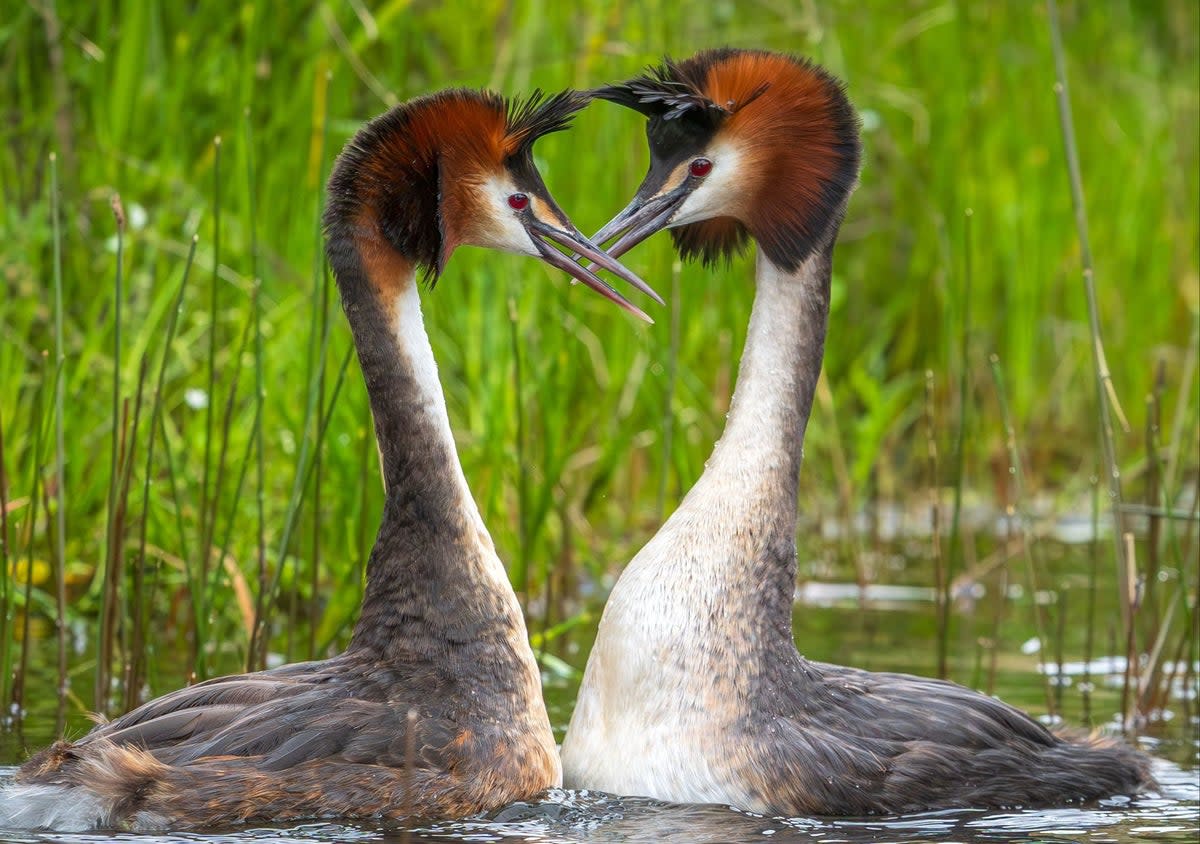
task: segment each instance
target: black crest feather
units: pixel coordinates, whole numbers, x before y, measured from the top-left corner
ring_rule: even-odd
[[[633,109],[648,117],[672,120],[687,116],[701,119],[715,129],[723,120],[761,95],[770,85],[766,82],[741,102],[716,103],[703,93],[705,78],[711,65],[733,51],[717,51],[706,54],[710,61],[681,64],[666,56],[660,66],[648,66],[645,74],[623,82],[594,89],[591,93],[592,97],[608,100]]]
[[[585,107],[589,98],[584,94],[569,89],[549,96],[538,89],[525,98],[506,99],[506,125],[508,137],[515,143],[514,155],[527,153],[537,139],[551,133],[567,129],[576,113]]]

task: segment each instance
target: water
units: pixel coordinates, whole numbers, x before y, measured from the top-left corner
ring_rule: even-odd
[[[1196,841],[1200,833],[1200,793],[1195,690],[1177,684],[1172,707],[1162,720],[1146,726],[1138,743],[1154,756],[1159,792],[1055,810],[937,812],[893,818],[767,818],[719,806],[680,806],[644,799],[554,789],[535,802],[512,805],[483,817],[412,828],[365,823],[312,822],[157,835],[109,834],[55,834],[0,831],[0,842],[71,842],[136,841],[148,844],[175,842],[356,842],[455,841],[490,842],[651,842],[701,844],[708,842],[1088,842]],[[950,678],[982,690],[991,686],[1000,697],[1052,723],[1117,725],[1126,664],[1112,649],[1117,609],[1107,582],[1097,591],[1095,650],[1085,662],[1086,585],[1077,552],[1067,545],[1042,548],[1043,581],[1054,589],[1039,588],[1036,601],[1063,616],[1065,623],[1043,631],[1051,641],[1041,642],[1032,623],[1032,601],[1017,577],[986,576],[960,590],[949,634]],[[866,561],[876,580],[863,596],[856,585],[828,575],[845,575],[848,567],[833,545],[818,552],[801,571],[809,578],[797,591],[795,627],[800,650],[811,658],[866,668],[930,675],[936,674],[936,626],[929,572],[916,567],[923,554],[897,545],[872,553]],[[594,629],[577,628],[554,642],[554,658],[546,660],[545,691],[551,719],[561,740],[575,697],[579,668],[584,664]],[[48,696],[33,701],[22,739],[10,733],[0,735],[0,762],[14,762],[53,739],[54,701]],[[35,644],[35,664],[50,665],[53,644],[44,640]],[[74,735],[86,730],[86,721],[75,716],[68,730]],[[1047,714],[1047,681],[1058,715]],[[0,778],[8,778],[16,768],[0,767]],[[51,674],[38,689],[54,688]]]
[[[824,844],[870,842],[1055,842],[1196,841],[1199,792],[1194,774],[1164,760],[1154,766],[1162,792],[1130,799],[1116,798],[1085,807],[1009,812],[946,811],[892,818],[823,819],[805,818],[767,818],[723,807],[678,805],[638,798],[620,798],[585,792],[551,790],[541,801],[513,805],[484,817],[412,828],[338,823],[304,823],[201,833],[176,833],[163,835],[0,833],[4,842],[55,842],[79,844],[107,841],[136,841],[146,844],[197,842],[244,844],[251,842],[383,842],[401,844],[406,841],[459,842],[521,842],[541,844],[607,842],[639,844],[713,844],[720,842],[820,842]]]

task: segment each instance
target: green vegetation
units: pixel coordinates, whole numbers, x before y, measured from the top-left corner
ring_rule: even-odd
[[[927,513],[935,488],[955,491],[999,510],[1089,512],[1105,473],[1080,246],[1054,93],[1050,31],[1044,6],[1009,3],[12,3],[0,14],[0,698],[53,694],[53,688],[27,689],[21,645],[59,628],[62,672],[73,677],[65,709],[115,710],[196,677],[261,662],[268,650],[293,660],[326,651],[347,638],[382,500],[367,402],[349,336],[322,262],[318,224],[324,178],[341,145],[362,122],[391,104],[447,85],[491,86],[505,93],[623,79],[663,55],[727,44],[789,50],[814,57],[845,79],[863,117],[866,162],[836,258],[826,380],[809,430],[802,494],[807,523],[888,503]],[[580,586],[617,573],[700,472],[720,431],[752,301],[750,258],[723,271],[676,266],[667,237],[657,237],[626,258],[670,300],[649,328],[530,260],[462,250],[424,304],[465,469],[540,642],[569,631],[579,611]],[[1191,519],[1152,520],[1150,537],[1137,547],[1153,608],[1130,651],[1193,655],[1198,420],[1200,13],[1191,1],[1068,3],[1060,11],[1103,339],[1127,427],[1114,438],[1127,496],[1151,507],[1190,508]],[[543,139],[536,152],[548,185],[580,228],[592,232],[622,207],[639,181],[646,162],[641,128],[633,114],[598,102],[570,132]],[[974,537],[950,533],[960,514],[951,491],[940,496],[945,589],[974,558]],[[933,583],[933,576],[877,567],[849,540],[841,563],[862,579]],[[1014,550],[1013,582],[1045,561]],[[930,461],[923,415],[928,414],[940,458]],[[1097,565],[1110,571],[1115,548],[1097,547]],[[124,226],[109,207],[119,192]]]

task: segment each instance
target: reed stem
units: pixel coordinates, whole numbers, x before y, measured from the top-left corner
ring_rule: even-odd
[[[306,650],[308,659],[315,659],[318,609],[319,605],[319,578],[321,555],[321,520],[318,513],[312,520],[309,595],[307,611],[308,633]],[[321,276],[327,281],[321,286],[320,299],[320,332],[323,349],[328,347],[330,326],[328,296],[331,287],[322,261]],[[323,501],[322,482],[325,450],[322,442],[315,447],[313,494],[315,505],[318,509]],[[322,365],[318,374],[318,407],[325,407],[326,377],[326,367]]]
[[[8,513],[8,481],[3,422],[3,414],[0,412],[0,701],[9,699],[11,658],[10,649],[11,611],[9,534]],[[4,724],[6,719],[0,714],[0,724]]]
[[[1100,331],[1099,311],[1095,287],[1095,279],[1081,173],[1074,131],[1062,40],[1059,25],[1056,0],[1047,0],[1048,22],[1054,59],[1056,81],[1054,87],[1081,256],[1082,276],[1087,304],[1092,356],[1095,374],[1095,391],[1097,411],[1100,419],[1100,436],[1111,511],[1114,524],[1114,547],[1119,571],[1125,568],[1123,536],[1125,532],[1124,520],[1119,506],[1122,502],[1121,476],[1117,461],[1112,418],[1113,413],[1123,419],[1107,363]],[[1122,595],[1122,607],[1129,606],[1130,596]]]
[[[148,642],[146,635],[146,618],[151,609],[146,597],[145,580],[147,533],[150,516],[150,489],[153,473],[156,439],[162,423],[163,397],[166,369],[183,304],[183,300],[196,252],[198,237],[193,235],[181,279],[168,314],[163,346],[153,393],[144,473],[142,483],[142,514],[138,546],[138,556],[133,572],[133,625],[129,670],[126,680],[126,709],[136,707],[145,676],[145,659]]]
[[[969,400],[968,391],[970,319],[970,305],[973,293],[972,231],[973,209],[967,207],[964,211],[963,224],[963,270],[962,323],[959,338],[958,413],[955,425],[955,439],[953,461],[953,497],[949,541],[950,547],[944,580],[947,590],[954,577],[954,572],[965,568],[964,551],[961,521],[965,480],[966,452],[966,425]],[[945,625],[947,639],[949,634],[948,593],[941,598],[946,608]]]
[[[507,302],[507,310],[510,338],[510,346],[513,358],[512,387],[515,399],[514,408],[517,497],[516,521],[518,529],[518,544],[515,577],[523,607],[527,611],[530,599],[529,544],[528,519],[529,515],[529,494],[526,467],[526,441],[523,372],[518,312],[515,298],[510,296]]]
[[[1049,645],[1039,601],[1039,589],[1037,572],[1032,550],[1033,538],[1026,530],[1027,516],[1021,509],[1021,502],[1025,501],[1022,463],[1015,431],[1008,405],[999,356],[993,353],[989,357],[990,368],[996,389],[1009,459],[1009,471],[1014,488],[1011,502],[1005,506],[1020,535],[1024,555],[1034,623],[1040,647],[1039,659],[1043,667],[1042,674],[1043,686],[1048,712],[1051,716],[1058,714],[1044,657]]]
[[[1091,492],[1091,529],[1088,544],[1088,579],[1086,613],[1086,627],[1084,649],[1084,669],[1080,685],[1084,723],[1090,726],[1092,721],[1091,699],[1093,687],[1091,672],[1091,666],[1094,655],[1097,583],[1099,564],[1100,520],[1100,495],[1099,478],[1093,474],[1090,480]]]
[[[38,509],[41,487],[41,463],[43,444],[43,425],[46,385],[49,373],[48,356],[44,350],[40,355],[41,365],[33,417],[31,423],[34,428],[34,441],[30,459],[30,478],[29,513],[26,545],[20,655],[12,690],[12,704],[11,711],[15,725],[20,729],[25,713],[25,690],[29,671],[30,635],[30,621],[32,610],[32,586],[35,568],[34,548],[37,531]]]
[[[254,406],[255,410],[252,434],[256,458],[255,470],[256,552],[256,579],[260,595],[266,586],[266,539],[265,490],[266,478],[263,430],[263,416],[265,401],[265,392],[263,368],[264,354],[262,323],[262,280],[259,273],[259,254],[257,230],[257,188],[255,170],[253,128],[250,109],[246,108],[244,121],[249,211],[249,229],[251,272],[253,283],[252,299],[254,340]]]
[[[1123,676],[1121,700],[1122,732],[1127,736],[1134,730],[1137,713],[1130,711],[1130,704],[1134,702],[1130,693],[1139,685],[1138,664],[1136,641],[1136,623],[1141,595],[1138,583],[1134,537],[1132,532],[1127,532],[1121,537],[1125,547],[1123,558],[1126,563],[1125,582],[1125,594],[1130,595],[1130,604],[1126,610],[1128,621],[1125,631],[1125,650],[1126,664]]]
[[[61,734],[64,726],[65,705],[68,682],[65,573],[66,515],[68,504],[65,475],[66,446],[65,441],[64,404],[65,350],[63,336],[63,316],[64,312],[62,266],[62,237],[57,155],[52,152],[49,157],[49,167],[51,179],[51,214],[53,254],[55,373],[54,413],[55,435],[55,496],[57,503],[55,514],[55,540],[52,544],[55,591],[55,618],[57,653],[57,697],[56,734]]]
[[[948,678],[948,619],[950,595],[949,582],[942,557],[940,531],[940,493],[937,449],[933,406],[935,386],[933,370],[926,370],[924,413],[930,492],[931,550],[935,579],[935,604],[937,635],[937,676],[941,679]]]
[[[122,435],[120,389],[122,326],[124,241],[126,217],[119,195],[114,194],[110,202],[116,225],[116,270],[114,282],[114,300],[113,366],[111,417],[112,430],[104,570],[102,581],[101,608],[98,630],[97,655],[94,694],[94,708],[100,715],[107,715],[115,607],[111,587],[114,570],[118,563],[119,540],[116,535],[116,516],[119,487],[119,448]]]
[[[681,262],[673,261],[672,268],[670,306],[670,335],[666,368],[666,379],[662,426],[663,447],[662,452],[662,465],[658,493],[657,510],[660,523],[668,517],[666,500],[668,483],[674,461],[672,454],[676,421],[675,406],[675,397],[681,339]]]
[[[193,597],[194,614],[193,619],[193,672],[201,679],[207,676],[202,643],[206,641],[210,597],[204,589],[207,584],[212,545],[213,525],[216,513],[215,499],[219,496],[219,484],[210,490],[212,444],[214,432],[216,397],[216,361],[218,341],[221,227],[221,187],[220,168],[222,143],[219,135],[213,139],[213,180],[212,187],[213,219],[212,270],[209,306],[209,321],[205,418],[205,430],[199,515],[200,519],[199,574],[197,581],[202,591]]]

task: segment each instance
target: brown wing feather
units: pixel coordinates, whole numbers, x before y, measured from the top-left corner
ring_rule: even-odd
[[[103,744],[147,750],[161,763],[184,767],[217,758],[257,758],[260,771],[277,771],[315,761],[332,759],[403,767],[409,741],[406,735],[408,704],[383,687],[390,678],[380,677],[377,683],[358,674],[355,683],[346,683],[345,667],[333,664],[336,660],[290,665],[276,670],[214,679],[165,695],[113,721],[100,725],[73,745],[76,752],[84,752],[89,745]],[[418,754],[439,756],[437,749],[449,743],[455,731],[450,724],[425,711],[412,743]]]
[[[764,801],[786,813],[900,813],[931,808],[1025,806],[1056,804],[1086,797],[1131,792],[1151,781],[1145,762],[1132,748],[1105,739],[1056,735],[1026,714],[998,700],[950,682],[892,673],[876,673],[804,661],[797,667],[807,681],[792,686],[793,696],[777,708],[771,729],[750,735],[745,775]]]
[[[216,678],[163,695],[112,721],[99,725],[75,744],[80,745],[100,741],[134,745],[148,749],[154,749],[177,741],[180,734],[196,737],[217,732],[242,718],[256,706],[285,699],[316,688],[327,689],[336,679],[330,662],[301,663],[270,671]]]

